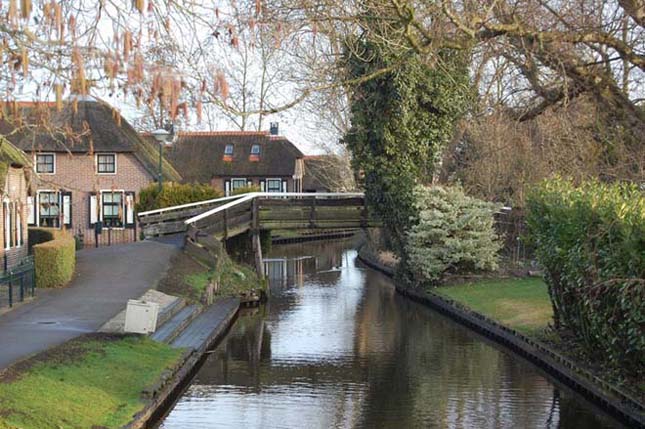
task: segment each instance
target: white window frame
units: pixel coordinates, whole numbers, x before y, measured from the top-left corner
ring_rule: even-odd
[[[7,250],[11,249],[11,226],[10,217],[9,213],[11,209],[11,203],[9,199],[5,197],[2,202],[3,206],[4,238],[4,249]]]
[[[234,154],[234,145],[232,144],[226,144],[224,150],[224,155],[227,156],[233,156]],[[229,154],[227,150],[230,146],[231,150]]]
[[[282,184],[283,180],[280,178],[267,178],[265,181],[265,191],[268,192],[282,192]],[[271,182],[276,182],[278,183],[277,190],[271,190],[269,184]]]
[[[117,161],[118,157],[116,153],[104,152],[100,153],[96,153],[95,156],[95,172],[97,175],[106,176],[116,175],[118,170],[118,165]],[[106,155],[110,155],[114,157],[114,172],[99,172],[99,164],[98,162],[99,156],[104,156]]]
[[[41,203],[40,194],[43,193],[53,193],[57,194],[59,203],[58,202],[59,214],[58,216],[59,220],[59,225],[57,228],[61,228],[65,225],[62,223],[61,216],[62,204],[61,191],[59,190],[42,189],[38,189],[36,193],[35,208],[35,226],[41,226],[40,221],[40,207]]]
[[[34,156],[34,170],[37,174],[46,175],[56,175],[57,165],[56,153],[52,152],[43,152],[41,153],[35,153]],[[53,158],[53,172],[39,172],[38,169],[38,156],[50,156],[50,154]]]
[[[252,144],[250,154],[252,156],[259,156],[261,153],[261,146],[258,144]],[[254,152],[254,148],[257,148],[257,152]]]
[[[230,191],[231,193],[235,192],[236,189],[246,187],[248,186],[248,182],[247,178],[231,178],[230,181],[231,185],[230,186]],[[234,185],[236,181],[238,182],[242,181],[245,183],[244,184],[240,186],[236,186]]]
[[[126,225],[127,218],[125,201],[126,195],[125,190],[121,189],[116,189],[114,190],[100,190],[99,195],[100,196],[99,203],[100,211],[99,215],[99,219],[103,224],[103,228],[108,228],[114,230],[124,230]],[[104,219],[103,193],[119,193],[122,195],[121,200],[121,211],[123,218],[121,227],[109,227],[105,226]]]

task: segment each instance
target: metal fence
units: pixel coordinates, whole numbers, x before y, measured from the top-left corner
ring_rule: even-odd
[[[35,290],[35,282],[34,261],[33,256],[29,256],[22,259],[20,263],[11,269],[6,271],[0,275],[0,308],[7,307],[12,307],[15,303],[24,301],[27,296],[33,297]]]

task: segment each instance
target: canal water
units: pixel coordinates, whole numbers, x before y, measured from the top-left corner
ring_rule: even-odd
[[[210,355],[190,385],[161,424],[163,429],[229,428],[600,428],[621,426],[566,389],[557,386],[535,367],[440,314],[396,294],[390,280],[356,261],[357,253],[348,242],[274,246],[265,262],[272,294],[269,304],[258,309],[244,310],[229,333]]]

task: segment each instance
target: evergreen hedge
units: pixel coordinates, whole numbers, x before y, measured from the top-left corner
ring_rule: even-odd
[[[160,194],[158,184],[153,184],[141,190],[139,194],[139,200],[136,206],[136,210],[140,212],[168,207],[219,198],[224,195],[219,191],[207,184],[200,184],[196,183],[186,184],[182,184],[171,182],[167,182],[163,184],[163,189]]]
[[[74,237],[67,231],[63,230],[43,228],[30,228],[28,237],[44,241],[32,246],[34,257],[36,283],[36,287],[43,288],[58,288],[65,287],[71,281],[74,271],[76,262],[75,243]],[[49,237],[49,241],[45,240]]]
[[[556,327],[570,331],[589,352],[604,355],[623,370],[643,372],[644,368],[645,343],[645,199],[643,191],[633,184],[605,184],[595,181],[576,186],[571,182],[563,179],[554,179],[541,184],[530,193],[527,200],[527,219],[529,236],[536,249],[536,255],[544,270],[553,307]]]
[[[418,221],[408,232],[406,242],[406,250],[409,257],[410,268],[419,282],[426,283],[436,283],[447,273],[458,273],[487,270],[493,270],[497,268],[498,253],[502,245],[494,228],[494,220],[493,216],[497,205],[466,195],[460,186],[417,186],[414,190],[415,201],[414,206]]]
[[[241,187],[234,190],[231,194],[232,195],[239,195],[249,193],[258,192],[262,191],[258,185],[249,185],[247,186]]]

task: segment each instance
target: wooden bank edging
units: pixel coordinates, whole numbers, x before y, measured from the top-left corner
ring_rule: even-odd
[[[395,284],[397,293],[430,307],[450,317],[456,321],[510,349],[539,367],[601,408],[630,426],[635,427],[645,428],[645,407],[638,401],[605,381],[577,366],[574,362],[550,349],[545,345],[499,323],[479,313],[469,310],[456,301],[444,298],[434,293],[405,288]],[[359,250],[358,257],[362,262],[392,278],[394,273],[391,268],[371,259],[370,256]]]
[[[206,341],[197,349],[188,349],[183,355],[181,361],[168,376],[162,378],[155,388],[151,389],[150,394],[151,398],[142,410],[133,417],[132,421],[123,427],[123,429],[135,429],[146,428],[151,423],[155,422],[162,416],[175,400],[177,396],[194,374],[198,366],[204,357],[207,350],[216,345],[223,337],[232,325],[239,311],[240,306],[238,301],[238,305],[230,309],[228,313],[217,326],[214,327]]]
[[[354,237],[357,233],[357,231],[348,231],[344,232],[341,232],[329,234],[319,234],[306,236],[292,237],[277,237],[271,239],[272,244],[286,244],[306,242],[315,241],[321,241],[335,239],[340,239]]]

